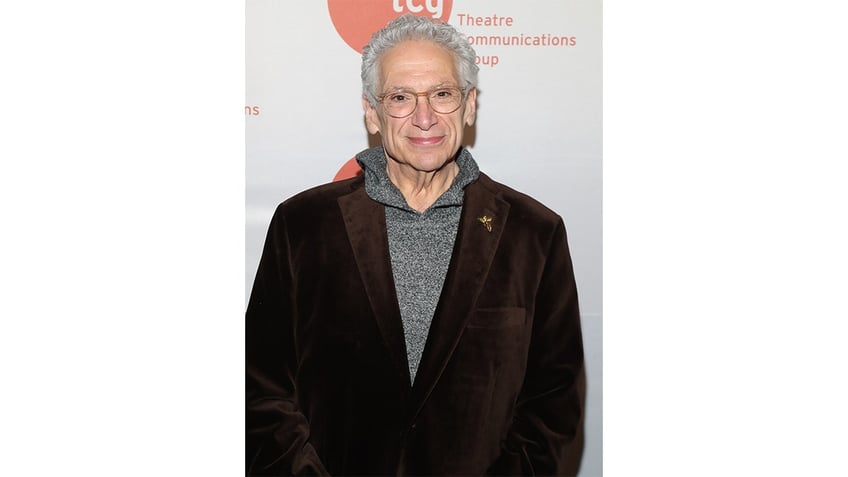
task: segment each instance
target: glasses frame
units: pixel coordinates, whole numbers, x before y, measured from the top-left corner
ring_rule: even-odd
[[[426,98],[428,106],[435,112],[439,114],[451,114],[459,109],[467,98],[466,94],[468,89],[455,86],[438,86],[424,92],[416,92],[402,89],[381,94],[377,98],[377,102],[381,104],[384,112],[389,116],[398,119],[409,117],[416,111],[419,103],[418,98],[422,96]],[[460,91],[460,100],[456,108],[448,112],[442,112],[435,110],[430,102],[430,97],[434,92],[445,89],[455,89]],[[398,116],[390,113],[384,101],[385,98],[398,93],[406,93],[415,96],[415,104],[411,111],[406,115]]]

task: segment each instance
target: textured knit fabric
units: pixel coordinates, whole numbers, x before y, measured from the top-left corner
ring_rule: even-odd
[[[382,146],[363,151],[356,157],[364,172],[366,191],[369,197],[385,206],[386,221],[393,276],[404,330],[410,375],[413,382],[426,343],[431,321],[438,303],[452,254],[463,202],[463,189],[479,177],[479,168],[470,153],[465,149],[461,150],[456,160],[460,170],[450,187],[425,212],[419,212],[409,206],[399,189],[392,183],[387,174],[387,161]]]

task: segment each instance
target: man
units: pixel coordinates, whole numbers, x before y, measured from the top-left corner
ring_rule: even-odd
[[[462,143],[464,129],[476,121],[477,73],[474,49],[452,26],[406,14],[376,33],[362,53],[363,104],[368,132],[381,136],[382,145],[356,155],[364,175],[308,190],[280,204],[272,220],[246,313],[247,385],[247,473],[253,475],[559,475],[574,471],[580,452],[577,442],[581,424],[583,353],[576,289],[562,218],[538,202],[485,176]]]

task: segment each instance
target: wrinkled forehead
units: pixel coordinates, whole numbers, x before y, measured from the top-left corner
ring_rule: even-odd
[[[401,88],[421,88],[428,89],[435,86],[448,85],[459,85],[459,74],[457,69],[456,58],[453,52],[437,43],[426,40],[406,40],[385,51],[379,60],[379,85],[381,90]]]

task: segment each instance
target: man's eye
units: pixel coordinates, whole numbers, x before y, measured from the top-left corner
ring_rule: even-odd
[[[437,90],[433,92],[432,97],[443,99],[447,99],[452,97],[455,93],[451,90],[447,89],[443,89],[441,90]]]
[[[399,94],[394,94],[389,96],[388,98],[390,102],[397,103],[402,103],[410,101],[410,99],[409,95],[398,93]]]

